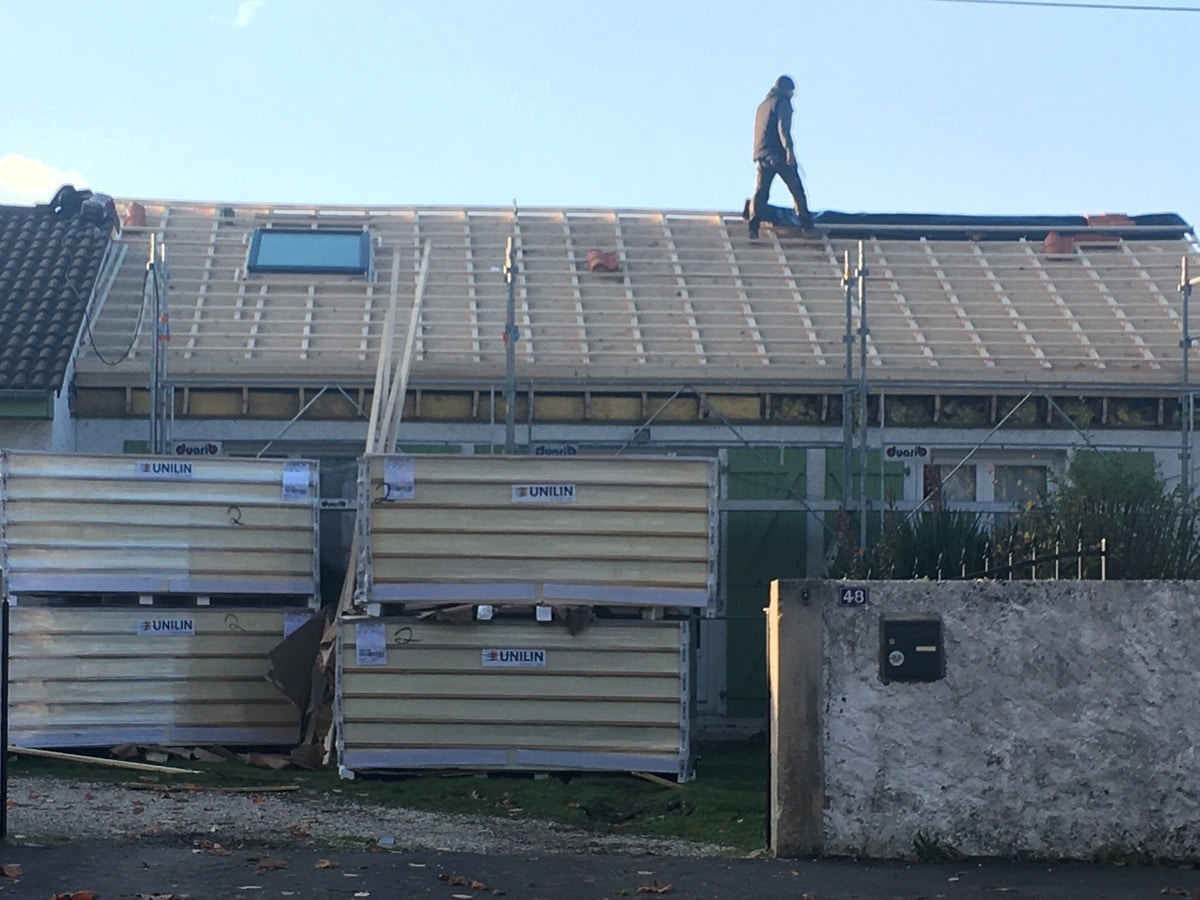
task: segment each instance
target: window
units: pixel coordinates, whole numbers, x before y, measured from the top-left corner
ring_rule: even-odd
[[[976,501],[976,466],[972,464],[960,465],[955,471],[955,465],[926,465],[925,470],[925,498],[934,497],[939,503],[956,504]]]
[[[254,274],[340,274],[366,277],[370,270],[370,233],[362,230],[257,228],[253,234],[248,255],[247,272]]]
[[[1046,496],[1047,488],[1047,467],[1043,465],[998,465],[994,466],[994,499],[998,502],[1017,503],[1036,502]]]

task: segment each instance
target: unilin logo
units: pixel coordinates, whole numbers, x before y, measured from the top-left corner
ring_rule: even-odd
[[[512,486],[512,503],[573,503],[576,499],[576,486],[572,484],[517,484]]]
[[[517,649],[506,648],[502,649],[485,649],[481,650],[482,658],[482,666],[487,667],[532,668],[544,668],[546,664],[546,651],[542,649]]]

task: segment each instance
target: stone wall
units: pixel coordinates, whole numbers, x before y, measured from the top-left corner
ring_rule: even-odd
[[[1200,729],[1200,585],[1156,582],[871,583],[868,608],[840,607],[835,582],[795,582],[809,587],[823,629],[818,745],[824,782],[823,853],[883,856],[911,853],[918,833],[969,854],[1032,854],[1080,858],[1112,850],[1139,850],[1172,857],[1200,855],[1200,766],[1194,744]],[[945,678],[929,683],[883,682],[880,676],[880,617],[932,614],[943,617]],[[777,602],[790,602],[785,590]]]

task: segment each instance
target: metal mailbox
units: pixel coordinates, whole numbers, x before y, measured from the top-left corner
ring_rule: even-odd
[[[880,655],[880,677],[883,682],[932,682],[945,677],[945,660],[942,621],[940,616],[903,617],[883,616],[880,625],[881,646]]]

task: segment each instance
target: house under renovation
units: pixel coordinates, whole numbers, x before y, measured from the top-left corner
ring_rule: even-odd
[[[955,508],[1001,514],[1045,491],[1048,477],[1078,448],[1117,448],[1148,454],[1169,481],[1192,477],[1188,325],[1181,265],[1200,262],[1192,228],[1176,215],[991,217],[820,214],[816,238],[767,227],[755,241],[733,211],[279,206],[118,200],[122,227],[89,250],[85,294],[71,310],[87,310],[69,366],[70,437],[53,445],[84,452],[312,458],[321,462],[321,569],[327,594],[341,585],[353,534],[358,464],[367,434],[385,318],[395,309],[394,352],[410,366],[392,447],[409,453],[684,456],[719,460],[719,558],[714,615],[696,629],[699,714],[715,718],[760,716],[765,709],[763,610],[771,579],[820,575],[832,547],[834,513],[845,507],[865,529],[887,506],[913,510],[935,490]],[[3,244],[10,266],[22,263],[6,230]],[[60,383],[49,377],[37,389],[52,392]]]

